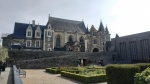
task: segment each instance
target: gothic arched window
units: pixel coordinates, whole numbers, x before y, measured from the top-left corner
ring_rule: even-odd
[[[56,46],[59,47],[61,46],[61,37],[62,36],[58,35],[56,37]]]
[[[80,37],[80,42],[83,43],[84,42],[84,38],[82,37]]]
[[[73,39],[71,35],[70,35],[68,39],[68,42],[73,42]]]

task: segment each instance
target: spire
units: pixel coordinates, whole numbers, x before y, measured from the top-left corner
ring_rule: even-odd
[[[115,38],[119,38],[119,35],[117,33]]]
[[[89,34],[90,33],[88,27],[88,26],[87,24],[86,33]]]
[[[48,17],[48,22],[47,22],[46,26],[47,28],[48,24],[50,24],[50,13]]]
[[[105,31],[104,28],[102,21],[102,19],[100,23],[99,30],[97,31],[101,32],[100,31],[104,32]]]
[[[96,31],[95,27],[93,26],[95,25],[92,25],[90,31]]]
[[[109,29],[108,31],[107,24],[105,30],[106,34],[109,34]]]

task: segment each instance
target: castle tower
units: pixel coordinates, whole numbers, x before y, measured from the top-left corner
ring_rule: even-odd
[[[109,41],[110,41],[110,37],[111,33],[110,35],[108,28],[107,27],[107,24],[105,30],[106,42]]]
[[[47,24],[45,29],[44,29],[43,42],[43,50],[49,51],[53,51],[54,47],[53,34],[52,25],[51,27],[50,19],[50,15],[49,15]]]

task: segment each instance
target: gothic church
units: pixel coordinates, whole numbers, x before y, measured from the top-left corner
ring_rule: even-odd
[[[103,24],[101,21],[98,30],[92,25],[90,29],[88,29],[85,25],[83,21],[77,21],[64,19],[58,18],[53,17],[49,16],[48,21],[46,25],[36,25],[34,20],[33,19],[32,24],[20,23],[16,22],[14,27],[14,31],[12,35],[11,45],[11,49],[17,49],[19,48],[25,50],[35,50],[54,51],[67,51],[86,52],[98,52],[105,51],[106,49],[106,42],[110,41],[110,34],[108,28],[103,26]]]

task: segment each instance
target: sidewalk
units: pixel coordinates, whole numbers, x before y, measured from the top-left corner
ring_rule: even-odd
[[[8,67],[4,70],[6,71],[2,71],[0,77],[0,84],[13,84],[12,73],[12,68]]]

